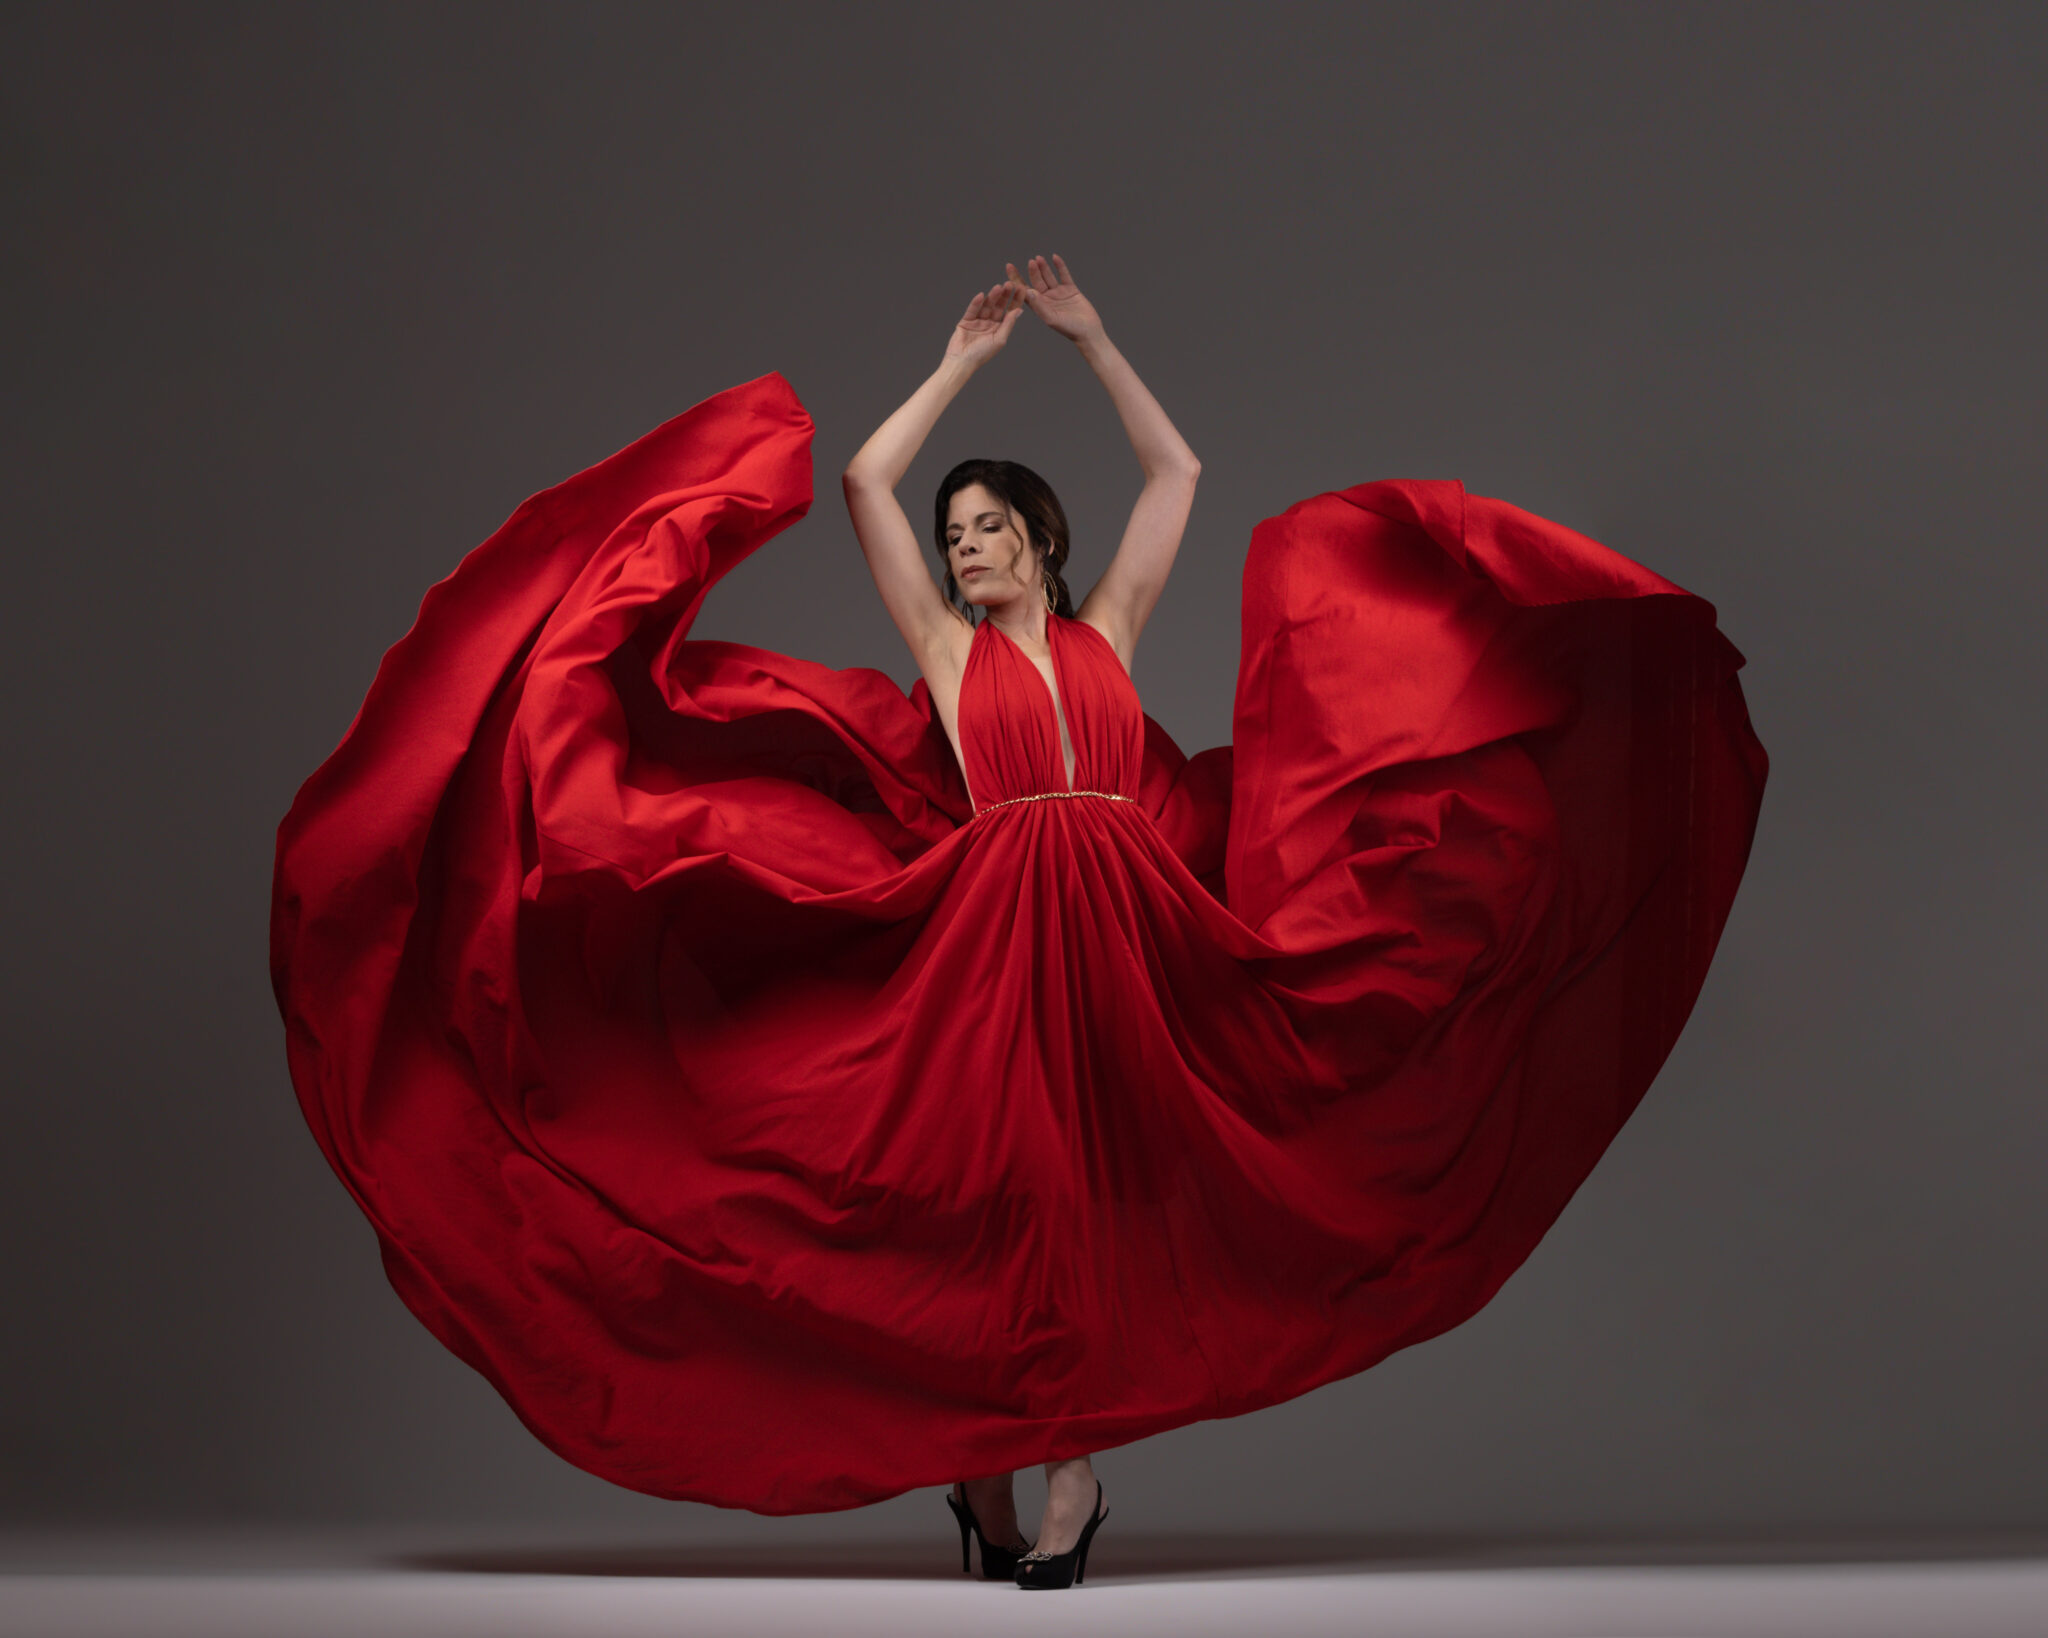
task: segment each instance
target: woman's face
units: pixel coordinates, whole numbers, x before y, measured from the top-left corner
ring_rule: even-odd
[[[948,563],[964,600],[983,607],[1007,603],[1021,594],[1037,591],[1038,562],[1022,518],[982,484],[970,484],[955,492],[949,501],[946,530]]]

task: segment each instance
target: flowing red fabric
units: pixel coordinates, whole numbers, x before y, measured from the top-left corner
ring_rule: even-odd
[[[1712,606],[1590,539],[1453,482],[1376,482],[1306,500],[1257,528],[1246,563],[1233,743],[1187,759],[1149,716],[1110,645],[1081,621],[1051,618],[1047,638],[1077,765],[1068,791],[1052,691],[1031,659],[986,621],[974,635],[959,707],[965,778],[920,683],[688,635],[708,589],[809,507],[811,420],[775,373],[717,395],[522,507],[427,597],[336,751],[302,788],[277,838],[271,961],[297,1094],[324,1153],[377,1230],[390,1280],[411,1310],[561,1456],[624,1487],[776,1514],[834,1510],[1256,1409],[1348,1375],[1469,1318],[1529,1254],[1652,1082],[1695,1001],[1746,863],[1767,767]]]

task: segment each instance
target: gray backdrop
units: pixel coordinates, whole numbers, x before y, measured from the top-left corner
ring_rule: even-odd
[[[1753,861],[1698,1010],[1641,1110],[1533,1260],[1475,1321],[1370,1373],[1260,1414],[1156,1437],[1100,1462],[1128,1528],[1655,1531],[1933,1530],[2048,1526],[2043,1303],[2043,433],[2043,86],[2048,14],[2041,6],[1027,6],[15,10],[4,60],[8,309],[7,757],[4,1509],[17,1520],[425,1518],[714,1536],[942,1530],[935,1492],[828,1519],[768,1521],[618,1492],[553,1458],[403,1310],[294,1105],[264,962],[273,830],[431,585],[520,502],[715,390],[779,368],[818,420],[816,508],[715,593],[698,631],[913,679],[845,521],[835,475],[869,430],[931,369],[966,298],[1012,258],[1059,250],[1206,466],[1193,526],[1138,660],[1146,706],[1190,752],[1228,738],[1240,568],[1252,524],[1306,495],[1382,476],[1454,477],[1591,533],[1715,603],[1774,766]],[[1073,513],[1077,586],[1102,564],[1139,480],[1106,398],[1073,352],[1029,319],[939,428],[905,489],[914,517],[944,466],[972,452],[1022,458],[1053,478]]]

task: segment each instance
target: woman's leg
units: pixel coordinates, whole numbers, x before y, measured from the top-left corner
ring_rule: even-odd
[[[1007,1472],[999,1475],[966,1481],[964,1500],[971,1509],[985,1539],[994,1546],[1022,1549],[1028,1546],[1019,1529],[1016,1513],[1013,1485],[1014,1475]]]
[[[1054,1555],[1074,1548],[1096,1507],[1097,1483],[1089,1456],[1045,1463],[1048,1497],[1036,1545],[1038,1551]]]

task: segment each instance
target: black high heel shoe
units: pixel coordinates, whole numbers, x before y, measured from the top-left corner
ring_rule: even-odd
[[[1106,1519],[1108,1510],[1102,1503],[1102,1487],[1098,1479],[1095,1512],[1083,1529],[1074,1547],[1061,1554],[1041,1554],[1034,1550],[1018,1559],[1015,1574],[1019,1587],[1034,1589],[1064,1589],[1081,1583],[1085,1577],[1085,1565],[1090,1544],[1099,1525]]]
[[[983,1578],[993,1580],[1008,1580],[1014,1577],[1021,1551],[994,1544],[987,1540],[970,1506],[965,1499],[965,1482],[959,1485],[961,1494],[957,1499],[949,1489],[945,1499],[960,1528],[964,1574],[970,1570],[969,1536],[979,1543]]]

